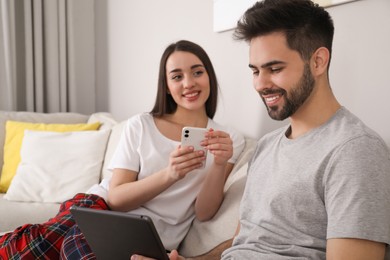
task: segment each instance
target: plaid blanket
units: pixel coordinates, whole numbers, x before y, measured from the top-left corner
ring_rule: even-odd
[[[106,210],[109,208],[104,199],[96,195],[79,193],[69,200],[68,200],[61,204],[60,209],[57,215],[46,222],[41,224],[26,224],[20,227],[15,230],[0,237],[0,259],[3,260],[34,259],[59,259],[62,245],[65,237],[70,229],[76,224],[69,209],[74,205],[82,207],[92,208]]]

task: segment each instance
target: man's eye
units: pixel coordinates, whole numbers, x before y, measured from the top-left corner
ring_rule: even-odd
[[[255,70],[252,71],[252,72],[254,76],[257,76],[259,73],[259,71]]]
[[[271,67],[270,70],[272,73],[276,73],[281,71],[283,68],[279,67]]]

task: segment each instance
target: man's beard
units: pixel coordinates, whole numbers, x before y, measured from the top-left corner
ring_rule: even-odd
[[[263,101],[268,109],[268,113],[271,118],[277,120],[281,121],[289,117],[295,113],[304,102],[305,102],[312,92],[314,85],[315,81],[311,73],[309,65],[305,63],[304,71],[302,76],[298,83],[293,87],[288,94],[285,89],[269,89],[259,93],[260,95],[265,94],[269,94],[280,93],[285,100],[285,104],[280,110],[278,106],[272,106],[268,107],[263,97],[262,96]]]

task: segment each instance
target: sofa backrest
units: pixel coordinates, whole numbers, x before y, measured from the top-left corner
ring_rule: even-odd
[[[104,160],[102,170],[101,179],[111,176],[112,172],[108,169],[111,159],[114,153],[119,141],[125,124],[126,124],[127,120],[126,120],[119,123],[112,127],[111,132],[107,146]]]

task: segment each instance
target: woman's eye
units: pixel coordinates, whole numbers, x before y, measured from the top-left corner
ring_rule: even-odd
[[[175,75],[171,77],[171,79],[177,81],[181,79],[183,77],[180,75]]]
[[[200,76],[205,72],[203,71],[199,70],[201,71],[196,71],[194,72],[194,76]]]

